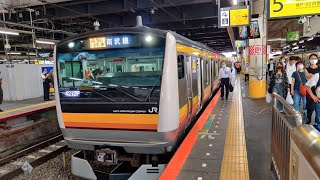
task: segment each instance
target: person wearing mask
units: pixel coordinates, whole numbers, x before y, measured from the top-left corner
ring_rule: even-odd
[[[219,73],[218,79],[219,79],[221,87],[221,99],[224,100],[224,94],[226,95],[225,97],[227,101],[229,93],[229,85],[231,77],[231,70],[230,68],[226,66],[226,62],[223,61],[221,64],[222,67],[220,68]]]
[[[307,91],[311,98],[311,99],[314,103],[314,108],[316,113],[316,117],[315,120],[316,124],[315,126],[320,132],[320,88],[319,73],[317,73],[313,75],[310,80],[308,80],[305,87],[306,87]],[[306,123],[309,124],[310,124],[311,121],[310,121]]]
[[[48,69],[44,68],[43,72],[41,76],[41,77],[43,81],[43,89],[44,97],[44,101],[48,101],[52,99],[49,99],[50,83],[50,78],[49,80],[50,75],[47,74],[47,70]]]
[[[306,78],[303,61],[299,61],[296,63],[297,71],[293,72],[291,78],[292,85],[291,88],[291,93],[293,97],[294,102],[293,107],[298,111],[300,111],[300,103],[302,100],[303,110],[303,118],[306,119],[307,119],[306,98],[306,96],[301,95],[300,92],[300,83],[302,83],[302,85],[305,85],[306,81],[307,81]]]
[[[305,72],[306,76],[306,79],[309,80],[316,74],[320,72],[320,66],[317,65],[318,61],[318,56],[315,54],[311,54],[309,57],[310,66],[308,68],[307,67]],[[309,124],[311,123],[311,119],[313,111],[315,111],[316,105],[309,93],[307,93],[306,103],[307,109],[307,122],[305,123]],[[314,87],[310,89],[314,90],[313,91],[315,94],[315,89]]]
[[[284,71],[283,64],[280,62],[278,62],[276,66],[276,70],[273,73],[271,77],[269,87],[267,88],[271,87],[273,88],[272,91],[278,94],[285,99],[288,91],[290,91],[289,87],[288,78],[286,72]],[[284,105],[278,102],[277,102],[280,112],[283,112],[284,107],[282,106]]]
[[[246,83],[248,79],[249,82],[249,65],[250,64],[246,63],[245,68],[245,81]]]
[[[275,62],[274,64],[273,59],[270,59],[270,61],[268,65],[269,76],[271,76],[272,75],[274,70],[275,70]]]
[[[279,63],[280,61],[283,65],[284,70],[286,67],[286,60],[285,56],[282,56],[279,61]]]
[[[297,70],[296,67],[296,61],[298,57],[294,56],[291,56],[289,59],[289,63],[287,64],[286,71],[288,77],[290,78],[288,80],[290,87],[290,90],[294,89],[291,87],[292,85],[292,78],[291,78],[293,73]]]

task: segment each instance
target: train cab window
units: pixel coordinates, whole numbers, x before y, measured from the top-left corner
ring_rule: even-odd
[[[178,78],[180,79],[184,78],[185,75],[184,70],[184,55],[178,55],[177,59],[178,73]]]

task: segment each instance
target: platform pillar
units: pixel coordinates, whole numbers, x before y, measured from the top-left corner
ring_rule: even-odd
[[[267,18],[263,19],[263,16],[258,17],[260,18],[252,19],[252,22],[257,21],[258,21],[259,28],[260,34],[260,38],[250,39],[249,42],[249,60],[250,58],[249,67],[249,97],[252,98],[264,98],[266,94],[266,65],[267,67],[266,61],[267,53],[268,49],[266,43],[266,34]],[[253,22],[251,26],[254,26]]]

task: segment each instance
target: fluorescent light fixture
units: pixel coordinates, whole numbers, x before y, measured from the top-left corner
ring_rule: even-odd
[[[191,54],[198,55],[200,54],[198,52],[194,52]]]
[[[296,43],[291,44],[294,45],[294,46],[298,44]]]
[[[229,58],[233,56],[231,55],[236,55],[236,52],[223,52],[225,53],[221,53],[227,58]]]
[[[27,53],[27,55],[32,56],[36,56],[36,53],[34,53],[30,52],[32,53]]]
[[[314,37],[310,37],[312,38],[308,38],[307,41],[310,41],[314,39]]]
[[[286,41],[286,39],[280,38],[276,38],[272,39],[268,39],[267,41],[269,42],[280,41]]]
[[[299,49],[299,46],[296,46],[291,49],[293,50]]]
[[[237,0],[233,0],[233,5],[237,5],[238,1],[237,3]]]
[[[57,40],[47,39],[38,39],[37,38],[36,43],[42,44],[46,44],[53,45],[57,43],[58,41]]]
[[[13,35],[19,35],[19,33],[17,32],[15,32],[11,30],[3,28],[4,29],[0,29],[0,33],[2,34]]]
[[[21,55],[21,53],[19,52],[10,52],[7,54],[14,55]]]
[[[303,41],[305,40],[303,40],[299,41],[300,44],[305,42]]]

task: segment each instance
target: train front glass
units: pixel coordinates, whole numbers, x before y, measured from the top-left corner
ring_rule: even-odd
[[[73,109],[68,108],[69,111],[80,111],[77,105],[94,105],[115,103],[118,104],[135,103],[143,104],[154,103],[158,104],[160,97],[160,88],[165,45],[165,38],[148,34],[116,34],[102,35],[69,41],[57,46],[57,72],[60,101],[62,106],[62,110],[64,109],[63,104],[72,104]],[[114,112],[120,109],[126,109],[126,107],[114,109],[109,107],[109,110],[105,109],[105,112]],[[88,111],[88,109],[79,108],[83,110]],[[93,107],[93,111],[98,109]]]

